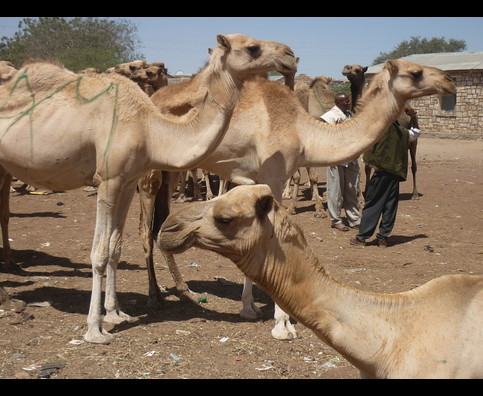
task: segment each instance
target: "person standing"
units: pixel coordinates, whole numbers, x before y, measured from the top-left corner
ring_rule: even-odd
[[[331,222],[331,227],[345,232],[350,229],[345,225],[341,216],[342,209],[344,209],[348,223],[350,227],[358,227],[360,223],[359,202],[359,188],[360,170],[357,157],[355,160],[334,166],[327,167],[327,203],[328,211]],[[351,105],[350,98],[346,95],[341,93],[336,95],[334,99],[335,105],[327,112],[323,114],[320,118],[324,121],[330,124],[339,124],[351,118],[352,114],[350,110]]]
[[[418,123],[416,110],[407,107],[406,112],[411,118],[411,125],[410,129],[403,127],[396,121],[392,124],[382,139],[363,155],[363,161],[374,168],[374,173],[370,180],[366,194],[366,199],[362,214],[359,230],[355,238],[350,239],[350,245],[365,246],[365,241],[373,235],[380,219],[379,229],[376,236],[378,246],[383,248],[387,247],[387,240],[395,224],[399,198],[399,183],[406,180],[408,168],[408,156],[409,142],[417,139],[421,133]]]

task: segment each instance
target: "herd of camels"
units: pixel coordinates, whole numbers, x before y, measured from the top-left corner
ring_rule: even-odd
[[[294,279],[292,304],[288,304],[281,284],[270,284],[270,278],[259,277],[267,264],[239,261],[248,252],[237,252],[232,245],[245,246],[239,238],[264,239],[256,227],[248,232],[243,231],[250,216],[255,216],[254,224],[277,229],[278,225],[271,217],[282,197],[286,182],[300,169],[334,165],[356,158],[381,138],[391,123],[398,118],[409,100],[432,94],[448,95],[457,90],[447,73],[435,68],[417,65],[403,60],[388,60],[367,89],[350,81],[357,116],[340,125],[326,124],[312,116],[294,90],[298,59],[287,45],[278,42],[258,40],[241,34],[220,35],[208,62],[189,82],[171,85],[160,84],[154,88],[146,81],[156,80],[164,65],[153,65],[157,71],[148,72],[146,67],[119,70],[115,73],[74,73],[55,63],[39,61],[28,62],[18,70],[0,61],[0,152],[1,178],[0,211],[4,251],[8,254],[8,197],[12,175],[30,185],[56,190],[67,190],[93,185],[97,191],[97,213],[91,256],[93,278],[85,341],[93,343],[110,343],[115,338],[103,328],[102,322],[118,323],[131,320],[120,308],[116,294],[116,270],[121,251],[122,232],[130,204],[137,189],[141,204],[140,230],[149,276],[149,304],[156,305],[160,297],[152,259],[154,243],[163,252],[179,292],[188,299],[193,297],[176,266],[173,255],[179,250],[165,241],[174,234],[182,241],[183,249],[195,245],[214,250],[233,260],[246,275],[242,300],[244,317],[256,318],[258,313],[251,294],[251,281],[257,281],[275,300],[275,325],[271,333],[277,340],[298,337],[288,314],[314,331],[321,339],[339,350],[348,350],[354,342],[334,327],[372,324],[356,312],[352,322],[331,324],[328,311],[308,299],[323,300],[324,292],[319,296],[306,293],[319,278],[304,274],[286,274],[287,278]],[[449,279],[450,287],[466,284],[474,293],[461,292],[458,302],[451,307],[458,319],[456,324],[440,325],[449,333],[461,331],[445,340],[451,354],[457,349],[465,361],[466,372],[457,363],[444,369],[418,365],[409,351],[398,367],[387,366],[396,348],[403,351],[407,345],[396,344],[395,334],[379,334],[367,340],[367,348],[345,356],[367,377],[453,376],[478,377],[483,375],[481,337],[462,348],[459,343],[478,323],[475,313],[483,310],[483,280],[479,277]],[[257,195],[263,184],[264,200],[239,199],[240,186],[206,203],[196,203],[187,212],[198,219],[209,204],[223,209],[222,214],[213,221],[221,227],[193,234],[192,229],[170,213],[170,199],[179,180],[179,172],[199,168],[239,185],[247,185],[247,196]],[[435,281],[421,288],[435,300],[444,293],[444,281]],[[338,296],[331,309],[347,304],[354,309],[349,296],[334,290]],[[407,304],[421,304],[422,313],[431,308],[421,302],[419,295],[402,297]],[[275,69],[285,77],[285,84],[269,81],[265,76]],[[442,342],[438,335],[421,341],[427,349]],[[284,238],[304,239],[292,225]],[[396,311],[391,319],[403,328],[406,320]],[[211,232],[221,232],[226,225],[231,237],[219,238]],[[242,222],[233,219],[245,210],[250,211]],[[15,267],[12,255],[5,259],[5,267]],[[362,68],[354,66],[346,75],[349,79]],[[267,258],[274,254],[271,247],[259,255]],[[102,284],[105,276],[105,298],[102,304]],[[277,248],[284,249],[285,239]],[[296,258],[293,254],[278,257]],[[422,319],[420,327],[429,325]],[[286,282],[277,276],[277,282]]]

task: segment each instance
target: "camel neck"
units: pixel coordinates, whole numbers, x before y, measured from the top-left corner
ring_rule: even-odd
[[[378,140],[384,135],[391,124],[398,117],[404,103],[386,90],[372,90],[370,95],[365,96],[365,104],[362,110],[354,117],[343,123],[335,125],[327,124],[317,120],[305,113],[299,112],[297,123],[297,130],[304,132],[299,133],[304,149],[304,157],[300,166],[310,167],[319,166],[329,166],[353,160],[366,151]]]
[[[297,227],[291,231],[285,219],[275,219],[278,224],[273,229],[283,230],[269,240],[264,240],[243,263],[237,263],[240,269],[264,289],[285,312],[313,331],[324,342],[338,351],[347,359],[357,367],[364,366],[366,373],[374,372],[368,365],[377,362],[378,353],[383,349],[383,336],[378,332],[394,326],[391,313],[395,305],[401,306],[407,299],[396,295],[379,295],[354,289],[342,284],[330,276],[311,251]],[[362,341],[365,348],[359,347]],[[271,254],[266,254],[267,249]]]
[[[147,145],[154,160],[149,166],[154,169],[161,169],[177,171],[181,169],[190,169],[196,166],[201,162],[219,145],[225,134],[238,96],[241,83],[234,80],[227,72],[205,70],[192,83],[192,98],[199,98],[187,114],[182,117],[167,117],[157,112],[157,116],[152,119],[149,125],[149,130],[153,132],[148,136],[149,144]]]

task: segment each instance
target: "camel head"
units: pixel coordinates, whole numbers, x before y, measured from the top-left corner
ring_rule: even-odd
[[[452,79],[449,74],[435,67],[422,66],[417,64],[399,59],[400,60],[389,60],[385,62],[384,69],[389,74],[392,85],[399,92],[404,95],[406,100],[434,94],[444,95],[448,95],[456,93],[456,87]]]
[[[158,245],[165,251],[173,254],[180,253],[193,246],[216,252],[230,259],[236,263],[246,254],[253,249],[255,244],[266,245],[273,234],[273,222],[274,212],[280,208],[274,199],[270,188],[266,185],[241,185],[210,201],[197,202],[169,215],[162,227],[158,240]]]
[[[314,78],[310,84],[310,88],[312,88],[315,86],[316,86],[322,89],[329,89],[329,85],[331,81],[332,82],[333,79],[330,77],[322,76],[318,76]]]
[[[379,91],[389,89],[395,100],[400,103],[405,103],[412,99],[424,96],[436,94],[441,95],[448,95],[456,93],[456,87],[449,74],[435,67],[424,66],[403,60],[399,59],[386,61],[382,70],[374,78],[370,85],[368,90],[364,93],[358,106],[363,107],[366,101]]]
[[[217,57],[231,73],[240,80],[245,80],[250,77],[275,70],[285,75],[291,73],[295,73],[297,69],[297,59],[290,47],[284,44],[272,41],[257,40],[241,34],[231,34],[227,35],[217,34],[217,47],[211,51],[212,59]]]
[[[114,68],[114,72],[122,75],[134,81],[136,81],[144,75],[144,70],[146,67],[146,60],[137,60],[130,62],[116,65]]]
[[[1,85],[7,82],[14,76],[17,71],[12,63],[8,61],[0,61],[0,85]]]
[[[347,77],[348,80],[352,82],[357,82],[355,81],[363,82],[365,77],[365,74],[368,68],[366,65],[366,67],[356,64],[352,65],[345,65],[343,69],[342,70],[342,74]]]

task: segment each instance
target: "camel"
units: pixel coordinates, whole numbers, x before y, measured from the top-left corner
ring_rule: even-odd
[[[285,182],[301,167],[329,166],[352,160],[367,150],[383,136],[389,126],[398,116],[409,99],[432,94],[451,94],[457,89],[448,74],[436,68],[422,66],[402,60],[388,60],[383,69],[375,78],[362,99],[359,114],[343,124],[331,125],[316,119],[305,111],[293,91],[283,85],[260,79],[245,82],[228,130],[220,145],[198,166],[238,184],[252,184],[261,183],[269,185],[276,199],[281,202]],[[296,336],[287,317],[276,305],[275,314],[275,325],[271,333],[275,339],[292,339]],[[258,309],[253,301],[250,279],[246,279],[242,296],[243,307],[242,312],[243,317],[257,317]],[[180,274],[172,254],[163,252],[179,291],[189,297],[189,289]],[[160,225],[169,211],[169,188],[166,184],[163,190],[166,196],[162,197],[161,192],[157,195],[159,214],[155,215],[155,224]],[[159,297],[159,291],[154,279],[150,279],[149,294],[151,301]],[[154,273],[152,258],[148,262],[149,273]],[[158,229],[153,229],[153,237],[157,235]]]
[[[28,63],[6,84],[0,87],[0,164],[10,173],[32,185],[41,185],[51,189],[68,190],[90,185],[97,186],[97,213],[91,258],[93,273],[92,289],[85,340],[92,343],[111,343],[115,337],[102,328],[102,278],[106,273],[105,322],[121,323],[131,318],[120,310],[115,289],[117,264],[121,251],[122,232],[128,210],[139,178],[152,169],[162,169],[172,171],[193,168],[217,146],[225,133],[245,78],[287,64],[291,67],[295,58],[289,47],[276,42],[256,40],[241,34],[221,35],[207,65],[200,75],[191,95],[199,101],[184,118],[178,119],[161,115],[147,95],[132,81],[116,74],[93,74],[77,75],[56,64],[41,62]]]
[[[365,74],[368,68],[357,64],[352,65],[345,65],[342,70],[342,74],[347,77],[351,84],[351,98],[352,102],[351,107],[353,112],[355,112],[357,108],[357,102],[361,97],[365,87]],[[411,161],[411,167],[413,186],[412,199],[419,200],[420,195],[417,189],[416,177],[417,169],[417,165],[416,156],[418,140],[416,140],[409,143],[409,150]],[[400,124],[409,129],[411,126],[411,119],[404,110],[399,117],[398,120]],[[363,194],[365,197],[371,174],[372,168],[366,165],[364,168],[366,178],[365,179],[365,186]]]
[[[18,269],[12,251],[9,238],[8,226],[10,217],[9,202],[12,177],[4,168],[0,166],[0,223],[2,232],[2,236],[4,259],[3,270],[10,271]],[[12,63],[8,61],[0,61],[0,86],[9,82],[17,72]]]
[[[318,118],[327,111],[334,105],[334,98],[335,94],[328,84],[333,80],[329,77],[323,76],[318,76],[308,84],[300,80],[295,85],[295,92],[300,101],[307,112],[316,118]],[[320,195],[318,189],[318,174],[316,168],[310,167],[306,167],[312,198],[315,202],[315,217],[326,217]],[[299,189],[301,174],[299,168],[292,177],[293,188],[290,193],[290,186],[291,180],[287,181],[283,196],[291,199],[288,209],[290,213],[295,214],[295,210]]]
[[[288,313],[313,332],[325,343],[336,350],[358,369],[364,378],[483,378],[483,276],[461,274],[441,276],[410,291],[395,294],[373,293],[352,288],[332,278],[310,249],[302,230],[276,200],[267,185],[238,186],[215,200],[192,204],[170,215],[162,226],[159,242],[164,251],[179,253],[193,246],[215,252],[233,261],[240,270],[260,286]]]

